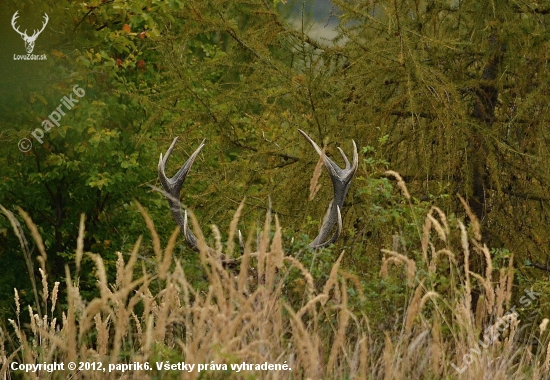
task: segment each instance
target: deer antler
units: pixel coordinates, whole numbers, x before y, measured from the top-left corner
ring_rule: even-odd
[[[354,149],[353,156],[353,164],[350,163],[342,149],[337,147],[342,156],[346,165],[343,169],[322,152],[321,148],[303,131],[299,131],[310,143],[319,155],[323,158],[323,162],[328,171],[332,181],[334,190],[334,197],[329,206],[326,213],[318,235],[309,245],[314,249],[325,247],[335,242],[341,234],[342,228],[342,222],[341,211],[353,177],[358,167],[358,153],[356,143],[352,140]],[[337,230],[330,239],[326,240],[334,228],[337,223]]]
[[[164,157],[161,152],[158,167],[158,175],[162,186],[165,191],[164,195],[167,199],[174,218],[186,240],[190,247],[196,251],[200,251],[200,248],[198,239],[188,226],[187,210],[182,214],[180,198],[179,200],[181,188],[193,164],[201,150],[205,144],[205,138],[199,146],[173,177],[168,178],[165,173],[165,167],[170,155],[178,140],[176,136]],[[236,263],[236,260],[232,258],[226,258],[220,257],[221,264],[230,267]],[[238,237],[241,248],[244,252],[244,243],[242,235],[239,229]],[[206,245],[206,250],[211,253],[219,253]]]
[[[44,17],[44,20],[42,28],[38,31],[39,30],[34,30],[33,36],[30,37],[33,38],[38,36],[38,35],[42,33],[47,25],[49,18],[47,14],[45,13],[43,17]]]
[[[199,251],[199,247],[197,238],[193,233],[188,226],[187,211],[182,215],[181,204],[179,197],[181,188],[192,165],[205,144],[203,139],[201,144],[172,178],[168,178],[165,173],[165,167],[171,153],[179,137],[176,137],[167,151],[164,157],[161,152],[158,167],[158,176],[162,186],[167,194],[165,194],[174,218],[176,222],[180,227],[181,231],[188,243],[194,250]]]
[[[18,33],[25,39],[27,37],[28,39],[28,36],[26,34],[26,29],[25,32],[20,32],[18,27],[16,25],[16,19],[19,17],[18,12],[19,11],[16,11],[13,16],[11,22],[12,28]]]

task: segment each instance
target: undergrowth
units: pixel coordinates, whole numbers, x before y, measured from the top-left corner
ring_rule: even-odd
[[[417,251],[410,252],[397,243],[390,249],[384,249],[379,281],[389,285],[399,283],[406,289],[406,302],[403,308],[389,306],[391,323],[381,327],[371,325],[366,307],[365,280],[340,266],[346,252],[341,252],[320,280],[299,259],[300,255],[283,247],[282,231],[277,218],[268,213],[260,237],[251,234],[241,254],[235,246],[234,240],[240,207],[231,226],[228,240],[224,245],[215,228],[216,250],[209,250],[195,219],[191,218],[202,248],[199,255],[206,286],[198,287],[189,281],[180,258],[173,256],[180,230],[175,230],[164,248],[146,211],[139,206],[152,238],[150,263],[140,257],[143,244],[140,237],[131,252],[118,252],[115,281],[109,281],[104,260],[98,255],[84,252],[85,219],[81,219],[74,270],[66,269],[65,283],[49,284],[47,269],[47,254],[36,226],[23,210],[18,210],[38,248],[41,295],[36,306],[22,305],[15,289],[15,315],[0,330],[0,378],[70,378],[311,379],[536,379],[545,378],[550,361],[550,349],[546,318],[538,326],[524,312],[538,302],[538,293],[531,289],[514,288],[513,254],[499,257],[499,265],[495,267],[490,249],[483,244],[479,223],[464,202],[471,223],[468,228],[460,221],[450,223],[445,214],[435,206],[425,216]],[[83,296],[79,287],[81,261],[86,255],[94,262],[99,296],[92,299]],[[65,370],[29,372],[12,371],[13,362],[28,364],[65,362]],[[28,249],[26,239],[17,218],[4,208],[24,251]],[[105,370],[67,370],[67,362],[100,363]],[[243,364],[279,364],[279,370],[265,370],[253,366],[238,372],[230,365]],[[166,362],[195,364],[193,371],[164,369]],[[122,371],[122,365],[136,363],[148,363],[150,370],[140,368]],[[405,197],[410,199],[406,186],[397,173],[390,173],[396,177]],[[231,265],[222,265],[222,250],[225,257],[235,258]],[[109,363],[120,365],[109,372]],[[199,373],[198,364],[206,365]]]

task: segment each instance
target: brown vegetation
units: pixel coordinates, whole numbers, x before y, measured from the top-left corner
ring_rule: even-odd
[[[250,237],[237,268],[224,268],[212,250],[201,249],[200,257],[208,287],[200,290],[188,282],[180,260],[173,255],[179,231],[175,231],[163,250],[152,221],[143,209],[143,214],[152,237],[156,264],[153,269],[137,257],[143,244],[140,237],[131,253],[118,253],[115,281],[110,284],[102,257],[92,254],[100,297],[85,301],[78,284],[80,261],[86,254],[79,243],[75,273],[67,270],[65,284],[55,283],[50,292],[45,265],[46,254],[37,228],[24,212],[20,212],[41,252],[42,315],[30,306],[24,308],[15,289],[16,316],[10,322],[13,336],[3,326],[0,337],[1,380],[16,377],[10,363],[101,362],[107,371],[66,371],[26,373],[27,378],[167,378],[364,379],[447,378],[542,379],[550,361],[550,351],[546,319],[538,327],[529,327],[529,320],[520,321],[521,308],[512,306],[513,257],[509,258],[508,266],[495,270],[488,250],[472,222],[472,238],[463,222],[451,226],[443,211],[434,206],[426,216],[421,236],[422,260],[416,260],[403,252],[386,250],[381,270],[382,277],[399,277],[404,266],[411,294],[407,307],[399,315],[400,327],[376,332],[354,298],[367,303],[360,279],[340,267],[344,252],[338,256],[326,281],[319,286],[308,269],[290,252],[284,249],[279,221],[268,213],[255,251]],[[289,371],[232,371],[230,364],[288,364]],[[207,364],[201,372],[157,370],[156,362]],[[152,370],[108,371],[108,364],[148,362]],[[485,273],[472,273],[469,262],[473,254],[486,260]],[[433,278],[444,274],[452,280],[450,286],[443,288],[436,286]],[[207,247],[193,216],[192,221],[201,245]],[[475,305],[472,301],[472,288],[479,288],[481,293]],[[210,364],[227,365],[227,370],[210,370]],[[64,285],[68,299],[59,300],[58,293]],[[30,325],[20,322],[24,313],[29,313]],[[79,241],[84,237],[84,223],[81,219]],[[234,256],[233,245],[229,241],[227,255]],[[218,232],[215,247],[224,247]],[[62,320],[57,320],[55,311],[62,308]],[[235,236],[236,221],[231,226],[230,236]],[[404,182],[399,186],[408,195]],[[533,302],[537,294],[531,293]]]

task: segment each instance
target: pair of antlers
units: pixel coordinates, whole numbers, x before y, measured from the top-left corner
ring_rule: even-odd
[[[351,164],[341,148],[337,147],[345,162],[345,168],[341,168],[323,152],[319,146],[303,131],[298,130],[311,144],[316,151],[322,158],[332,180],[334,191],[334,197],[329,205],[318,235],[309,245],[315,249],[325,247],[333,243],[340,237],[342,230],[342,220],[341,211],[353,177],[358,167],[358,154],[356,144],[352,139],[354,149],[353,156],[353,163]],[[164,157],[161,152],[158,167],[158,175],[174,218],[186,240],[193,249],[198,251],[199,247],[197,238],[188,226],[187,211],[182,214],[181,203],[179,199],[181,188],[196,158],[205,144],[205,139],[173,177],[168,178],[165,173],[165,167],[170,155],[178,140],[176,136]],[[335,226],[337,226],[336,232],[329,238]]]

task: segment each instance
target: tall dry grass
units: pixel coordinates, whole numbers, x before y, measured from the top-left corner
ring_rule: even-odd
[[[410,295],[407,308],[399,313],[400,327],[386,331],[372,331],[368,317],[352,297],[364,298],[364,281],[340,267],[344,252],[335,261],[327,280],[320,287],[309,271],[292,253],[284,249],[279,221],[268,213],[259,239],[249,237],[241,256],[236,255],[232,241],[241,207],[231,225],[230,240],[225,246],[215,230],[216,250],[208,250],[195,218],[191,218],[201,246],[200,259],[209,286],[201,291],[188,281],[180,259],[173,255],[179,232],[175,230],[164,248],[147,213],[139,206],[152,237],[155,267],[151,268],[137,258],[143,239],[138,239],[132,252],[118,254],[115,282],[109,283],[104,261],[99,255],[83,252],[85,225],[82,217],[77,247],[75,269],[71,274],[67,266],[64,285],[56,282],[50,289],[46,267],[47,254],[37,229],[27,214],[19,210],[40,252],[39,257],[42,293],[39,307],[23,306],[15,289],[16,314],[0,332],[0,380],[21,377],[37,379],[60,378],[175,378],[349,379],[545,379],[550,361],[550,350],[546,319],[539,325],[525,329],[516,314],[507,313],[513,306],[513,257],[505,268],[494,269],[490,251],[482,242],[478,223],[468,209],[472,222],[469,229],[461,222],[451,225],[442,211],[434,206],[427,215],[419,236],[419,257],[393,250],[383,250],[385,257],[380,270],[382,278],[405,276]],[[149,363],[152,371],[68,371],[25,373],[10,371],[10,364],[15,361],[20,363],[101,362],[106,367],[114,363]],[[86,254],[94,261],[99,297],[85,301],[78,284],[81,260]],[[226,365],[229,370],[158,371],[155,362]],[[245,362],[252,364],[272,363],[289,365],[290,371],[232,371],[230,364]],[[484,273],[475,273],[469,268],[472,254],[484,260]],[[61,320],[56,320],[61,286],[67,296]],[[301,297],[290,296],[287,287],[303,286]],[[238,258],[229,269],[221,264],[221,256]],[[436,280],[440,275],[450,279],[450,286],[442,288]],[[29,325],[21,324],[21,313],[28,313]],[[480,295],[475,303],[472,296],[475,289]],[[5,212],[15,226],[15,215]],[[408,195],[403,181],[398,186]],[[487,341],[488,333],[494,342]]]

